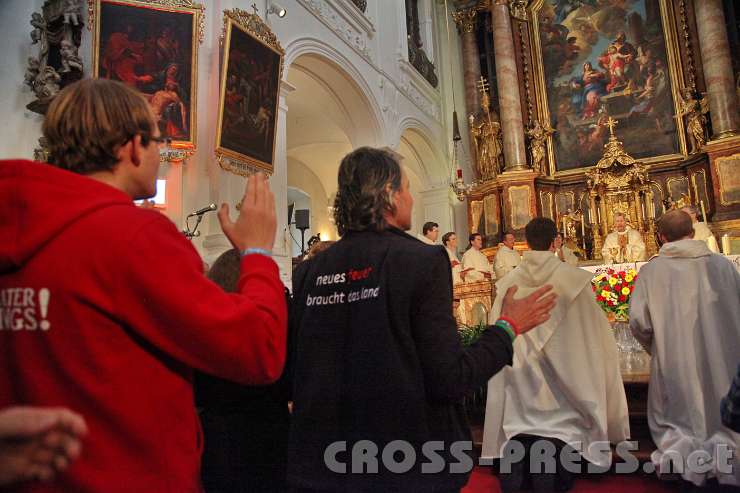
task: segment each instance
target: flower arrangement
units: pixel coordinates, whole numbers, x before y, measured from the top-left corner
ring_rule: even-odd
[[[630,298],[634,288],[634,284],[637,277],[637,272],[633,269],[629,269],[625,271],[616,271],[608,267],[606,271],[602,272],[592,279],[592,289],[596,296],[596,300],[605,312],[610,320],[628,320],[629,304]]]

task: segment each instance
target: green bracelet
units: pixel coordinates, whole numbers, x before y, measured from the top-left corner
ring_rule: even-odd
[[[496,326],[504,330],[509,336],[513,342],[517,335],[510,323],[507,321],[502,319],[498,319],[493,325]]]
[[[270,250],[259,248],[250,247],[245,249],[240,252],[240,254],[242,258],[248,255],[253,254],[260,254],[265,256],[272,257],[272,253]]]

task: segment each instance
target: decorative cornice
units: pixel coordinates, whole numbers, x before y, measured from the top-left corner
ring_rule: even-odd
[[[375,29],[373,25],[359,10],[348,4],[349,0],[297,0],[302,6],[312,13],[323,23],[367,61],[374,65],[374,57],[368,42],[374,35]]]

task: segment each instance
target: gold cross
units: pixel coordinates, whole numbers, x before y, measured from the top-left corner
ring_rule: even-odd
[[[480,92],[482,93],[486,92],[487,93],[490,87],[490,86],[486,80],[483,76],[481,76],[479,82],[478,80],[477,86]]]
[[[607,121],[607,122],[602,125],[609,127],[611,136],[614,136],[614,128],[619,122],[615,120],[610,116]]]

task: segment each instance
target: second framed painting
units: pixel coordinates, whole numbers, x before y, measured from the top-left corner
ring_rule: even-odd
[[[225,30],[216,147],[216,153],[223,169],[245,176],[255,169],[272,173],[274,166],[274,157],[280,81],[282,77],[284,51],[274,35],[258,15],[248,13],[239,9],[224,11]]]
[[[196,135],[197,54],[199,42],[203,41],[204,9],[200,4],[187,0],[91,0],[91,23],[94,30],[93,55],[93,77],[118,80],[140,91],[149,102],[162,135],[169,137],[176,156],[186,156],[195,151]]]

